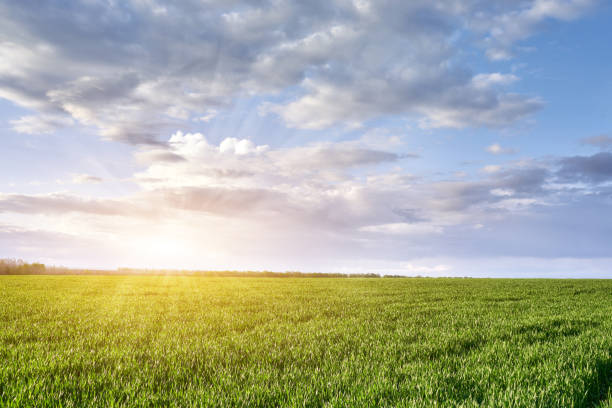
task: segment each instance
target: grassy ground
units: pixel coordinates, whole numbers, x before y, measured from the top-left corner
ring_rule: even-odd
[[[612,281],[429,279],[308,279],[79,276],[1,276],[0,281],[0,406],[300,406],[462,406],[553,407],[612,406],[610,386],[612,379]]]

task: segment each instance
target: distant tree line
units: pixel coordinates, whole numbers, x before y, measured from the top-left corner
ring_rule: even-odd
[[[290,278],[308,277],[309,278],[380,278],[384,276],[372,273],[364,274],[352,274],[332,273],[310,272],[288,271],[283,272],[263,271],[236,271],[232,270],[214,271],[182,270],[139,269],[123,268],[119,268],[116,273],[125,274],[165,275],[203,276],[212,277],[267,277]]]
[[[27,263],[20,259],[0,259],[0,274],[5,275],[9,274],[14,275],[41,274],[45,272],[45,265],[41,263]]]
[[[181,270],[120,268],[113,270],[75,269],[53,266],[47,266],[42,263],[27,263],[20,259],[0,259],[0,275],[39,275],[43,274],[52,275],[144,275],[159,276],[164,275],[187,276],[218,277],[262,277],[285,278],[397,278],[405,276],[391,275],[382,275],[373,273],[361,274],[325,273],[315,272],[307,272],[289,271],[283,272],[261,271],[234,271],[230,270],[218,271]]]

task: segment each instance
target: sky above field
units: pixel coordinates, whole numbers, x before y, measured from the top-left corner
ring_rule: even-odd
[[[382,1],[186,0],[169,3],[155,0],[21,1],[0,2],[0,256],[74,267],[132,267],[367,272],[433,276],[612,277],[612,90],[611,3],[593,0],[440,0]]]

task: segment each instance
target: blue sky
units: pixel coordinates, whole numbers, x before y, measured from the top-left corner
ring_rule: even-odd
[[[216,1],[99,0],[86,2],[8,2],[0,8],[0,256],[78,267],[136,267],[364,272],[440,276],[612,277],[612,254],[607,243],[612,233],[612,119],[609,36],[612,5],[596,0],[475,1],[467,0],[371,2],[367,0],[310,1]]]

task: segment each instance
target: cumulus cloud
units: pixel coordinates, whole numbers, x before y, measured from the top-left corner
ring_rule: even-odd
[[[260,153],[266,151],[269,147],[266,145],[260,146],[256,146],[252,141],[245,139],[239,139],[231,137],[223,140],[219,146],[219,151],[222,153],[230,153],[238,155],[245,155],[253,153]]]
[[[145,191],[116,200],[82,198],[67,194],[35,195],[3,195],[0,199],[0,211],[5,213],[34,214],[65,214],[78,213],[105,216],[176,217],[176,211],[206,214],[210,216],[258,220],[262,222],[282,222],[305,228],[317,228],[332,232],[406,235],[411,233],[423,235],[436,233],[469,217],[471,209],[503,202],[508,197],[495,191],[511,191],[512,198],[525,198],[529,194],[540,194],[547,173],[532,168],[500,170],[485,180],[477,181],[423,183],[411,175],[388,166],[404,160],[413,160],[418,156],[408,153],[396,153],[374,149],[366,142],[356,141],[332,143],[316,143],[288,148],[263,148],[243,139],[226,139],[217,145],[209,142],[203,134],[175,132],[163,148],[156,146],[142,147],[138,156],[146,168],[134,178]],[[89,175],[79,175],[78,181],[93,181]],[[159,155],[169,155],[164,160]]]
[[[422,116],[421,125],[427,128],[438,128],[442,127],[461,128],[472,126],[500,127],[509,125],[541,108],[543,104],[541,99],[508,93],[500,93],[492,88],[493,82],[487,82],[481,79],[475,81],[464,73],[439,71],[433,70],[429,67],[421,67],[423,72],[402,73],[398,76],[387,75],[387,79],[354,77],[343,79],[344,82],[306,80],[303,84],[308,91],[305,95],[287,104],[267,105],[266,110],[279,114],[291,128],[322,129],[340,123],[359,125],[369,119],[379,116],[391,114],[402,115],[418,114]]]
[[[468,222],[472,225],[483,221],[482,216],[502,213],[517,203],[528,206],[543,200],[548,194],[544,186],[551,175],[546,168],[535,165],[505,166],[479,180],[426,182],[387,165],[412,156],[368,149],[352,142],[272,149],[250,154],[222,151],[219,145],[210,144],[203,135],[176,132],[172,137],[170,154],[179,155],[183,159],[161,161],[155,157],[147,162],[147,149],[143,150],[143,163],[148,167],[134,178],[145,190],[119,199],[91,199],[63,193],[44,195],[3,194],[0,198],[0,212],[24,214],[92,214],[98,216],[117,216],[173,219],[178,211],[207,214],[211,216],[256,220],[264,223],[279,222],[346,233],[375,233],[400,235],[441,233],[446,227]],[[150,147],[152,154],[159,153],[158,148]],[[77,179],[92,179],[87,175],[80,175]]]
[[[445,226],[463,222],[485,208],[490,212],[508,211],[510,200],[524,200],[546,196],[543,186],[550,174],[544,167],[522,165],[498,169],[483,180],[463,181],[423,182],[409,174],[391,169],[387,165],[417,156],[374,150],[356,141],[332,144],[320,143],[289,148],[268,149],[256,154],[237,154],[233,149],[223,153],[220,147],[209,143],[202,134],[187,134],[178,132],[172,136],[170,146],[187,159],[183,162],[153,163],[136,178],[149,192],[150,196],[146,201],[163,203],[172,202],[174,207],[192,211],[201,211],[221,215],[266,217],[274,213],[274,218],[298,223],[303,222],[331,230],[407,235],[410,230],[422,234],[440,232]],[[367,178],[361,175],[366,170]]]
[[[171,236],[186,240],[186,254],[217,253],[219,266],[241,267],[233,259],[249,260],[251,267],[261,260],[263,266],[289,265],[300,257],[318,259],[327,268],[333,264],[351,265],[350,259],[357,254],[368,262],[417,263],[409,260],[443,255],[449,257],[507,256],[570,257],[600,256],[608,250],[599,240],[609,232],[609,225],[596,219],[607,207],[605,185],[594,185],[600,194],[586,195],[558,186],[559,172],[546,161],[510,162],[494,173],[482,173],[460,180],[434,180],[411,176],[403,171],[383,165],[367,170],[371,165],[366,159],[358,166],[353,160],[341,161],[342,167],[300,169],[280,167],[282,154],[289,164],[294,162],[292,149],[271,149],[260,154],[243,155],[222,153],[216,144],[203,143],[205,138],[183,135],[174,142],[184,140],[194,154],[180,161],[152,162],[142,176],[153,176],[153,169],[166,166],[165,183],[141,182],[146,191],[115,199],[85,198],[69,193],[41,195],[7,194],[0,195],[0,223],[7,214],[17,221],[22,214],[38,225],[42,220],[49,229],[71,235],[76,230],[97,231],[93,238],[112,243],[114,237],[138,248],[149,248],[157,230],[161,247]],[[564,241],[578,220],[589,230],[582,243],[569,248]],[[578,216],[582,208],[593,208],[592,216]],[[356,166],[359,176],[344,173]],[[311,146],[312,152],[304,150],[298,156],[319,151]],[[302,248],[305,240],[309,242],[309,248]]]
[[[418,156],[409,152],[396,153],[371,147],[371,140],[364,141],[360,140],[333,143],[327,142],[317,142],[301,146],[273,148],[266,145],[257,145],[248,139],[227,138],[216,144],[210,143],[202,133],[186,133],[179,131],[172,135],[164,148],[154,146],[143,148],[138,152],[138,157],[142,163],[148,166],[145,170],[137,174],[135,179],[148,189],[171,187],[227,186],[231,178],[232,186],[242,188],[281,186],[292,185],[295,189],[304,188],[309,184],[316,185],[320,179],[327,183],[333,182],[337,183],[351,179],[353,170],[365,168],[375,171],[380,166],[417,158]],[[169,154],[167,159],[161,160],[159,156]]]
[[[289,127],[319,129],[340,124],[356,126],[372,118],[396,114],[432,127],[507,126],[538,110],[543,105],[539,99],[504,90],[519,78],[512,74],[472,72],[469,66],[460,64],[454,42],[467,30],[478,40],[488,39],[491,49],[506,49],[534,32],[542,20],[551,19],[570,20],[589,9],[591,0],[539,0],[490,4],[477,1],[409,2],[318,1],[302,2],[282,1],[267,2],[207,2],[205,6],[191,0],[171,5],[128,0],[120,4],[101,2],[7,2],[0,6],[0,74],[0,96],[42,114],[38,119],[20,119],[13,125],[20,131],[46,132],[59,123],[69,125],[71,120],[98,128],[103,137],[135,144],[156,143],[168,130],[185,121],[210,121],[238,97],[258,95],[265,101],[270,96],[276,97],[264,111],[278,113]]]

